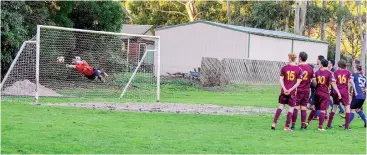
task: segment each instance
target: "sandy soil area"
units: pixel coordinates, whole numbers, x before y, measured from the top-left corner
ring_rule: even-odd
[[[68,103],[66,104],[47,104],[44,106],[66,106],[82,108],[99,109],[119,111],[145,112],[171,113],[182,114],[202,114],[223,115],[262,115],[266,113],[273,113],[275,110],[275,108],[252,107],[250,106],[222,106],[207,104],[191,104],[169,103]]]

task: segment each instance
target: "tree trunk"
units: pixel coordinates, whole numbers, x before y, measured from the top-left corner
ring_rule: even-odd
[[[196,10],[194,4],[193,5],[194,0],[190,0],[186,2],[185,5],[186,10],[188,13],[190,22],[196,21],[195,20]]]
[[[299,28],[299,34],[304,35],[305,29],[306,18],[307,10],[307,1],[303,1],[302,4],[300,12],[301,18]]]
[[[361,53],[360,58],[362,66],[363,71],[365,72],[365,66],[366,68],[365,62],[365,58],[366,50],[365,52],[366,48],[365,41],[363,34],[362,23],[362,17],[361,13],[362,7],[362,2],[360,1],[356,1],[357,5],[358,18],[360,34],[361,44]]]
[[[231,7],[230,0],[227,0],[227,21],[228,19],[227,23],[230,24],[231,24]]]
[[[337,31],[336,44],[335,59],[335,60],[337,63],[340,59],[340,53],[341,55],[340,51],[341,41],[342,29],[343,21],[343,17],[340,17],[340,19],[338,23]],[[344,6],[344,1],[342,0],[339,1],[340,8],[343,8]]]
[[[291,9],[289,9],[288,12],[288,13],[285,20],[286,24],[285,22],[285,32],[289,32],[289,21],[291,14]],[[292,7],[289,5],[291,3],[287,1],[284,3],[286,3],[286,7],[288,8]]]
[[[299,34],[300,30],[299,32],[299,24],[300,16],[299,18],[300,8],[300,4],[298,3],[301,3],[297,0],[296,0],[295,4],[296,4],[295,10],[294,25],[294,32],[295,34]]]
[[[365,42],[364,46],[365,48],[364,55],[366,56],[364,57],[362,62],[365,70],[364,70],[363,74],[364,72],[364,76],[366,76],[366,60],[367,46],[367,29],[366,27],[365,38],[364,40]],[[365,16],[366,20],[366,25],[367,27],[367,12]],[[366,6],[367,8],[367,0],[365,4]]]
[[[326,34],[326,23],[324,23],[322,24],[321,35],[321,40],[325,40]],[[326,8],[327,1],[325,0],[323,0],[323,7],[322,5],[323,9],[327,9]]]

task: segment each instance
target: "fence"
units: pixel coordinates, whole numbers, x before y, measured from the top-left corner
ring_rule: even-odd
[[[271,61],[260,60],[240,59],[226,58],[220,61],[216,58],[212,58],[204,57],[202,60],[201,69],[201,74],[200,79],[202,86],[215,86],[224,85],[229,83],[234,84],[279,84],[279,76],[281,68],[287,63],[283,62]]]

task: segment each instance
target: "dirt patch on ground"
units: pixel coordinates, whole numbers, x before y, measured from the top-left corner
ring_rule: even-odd
[[[94,109],[101,109],[119,111],[147,112],[169,113],[184,114],[201,114],[224,115],[246,115],[253,114],[257,115],[267,113],[273,113],[275,110],[275,108],[249,107],[251,106],[233,106],[235,107],[222,106],[206,104],[189,104],[167,103],[109,103],[69,103],[67,104],[48,104],[45,106],[63,106],[78,107]]]
[[[10,86],[5,88],[2,92],[3,95],[7,95],[24,96],[35,96],[36,84],[33,83],[28,80],[24,80],[22,81],[18,81],[13,84]],[[40,85],[39,88],[39,96],[62,96],[62,95],[57,93],[53,90]]]

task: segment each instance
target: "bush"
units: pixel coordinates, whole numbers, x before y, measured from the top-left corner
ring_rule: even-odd
[[[160,83],[163,85],[167,85],[180,86],[195,87],[199,87],[199,83],[196,81],[188,79],[169,79],[171,80],[163,81]]]

